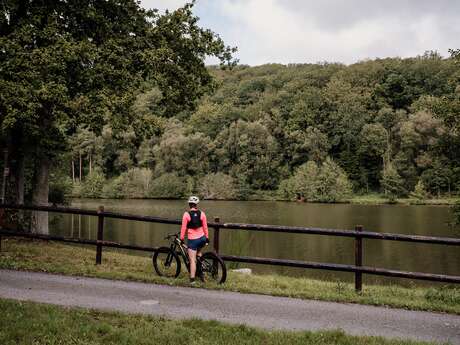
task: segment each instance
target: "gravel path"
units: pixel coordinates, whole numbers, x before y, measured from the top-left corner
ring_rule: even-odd
[[[420,312],[350,304],[305,300],[290,298],[238,293],[191,288],[178,287],[90,278],[62,276],[53,274],[0,270],[0,297],[19,300],[24,300],[68,306],[73,306],[145,314],[161,315],[171,318],[190,318],[195,317],[258,327],[268,329],[309,330],[332,329],[342,329],[349,334],[358,335],[369,335],[430,341],[447,342],[460,345],[460,316],[425,312]]]

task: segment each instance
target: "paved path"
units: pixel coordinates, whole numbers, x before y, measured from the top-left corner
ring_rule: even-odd
[[[409,311],[360,305],[304,300],[289,298],[227,292],[201,289],[87,278],[72,277],[41,273],[0,270],[0,297],[21,300],[27,300],[67,306],[75,306],[132,313],[163,315],[169,318],[187,318],[198,317],[204,319],[212,319],[230,323],[242,323],[252,326],[270,329],[307,330],[332,329],[342,329],[349,334],[360,335],[377,335],[393,338],[404,338],[460,344],[460,316],[434,313]]]

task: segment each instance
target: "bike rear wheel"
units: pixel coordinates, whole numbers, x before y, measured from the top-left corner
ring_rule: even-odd
[[[224,283],[226,279],[227,274],[226,267],[223,261],[219,256],[214,253],[210,252],[206,252],[199,258],[200,264],[201,276],[204,281],[211,281],[220,284]]]
[[[177,254],[168,247],[160,247],[153,255],[152,259],[154,268],[157,274],[161,276],[173,278],[177,278],[180,274],[181,266],[180,260]]]

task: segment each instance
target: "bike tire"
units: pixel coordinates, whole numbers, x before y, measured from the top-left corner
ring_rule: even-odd
[[[227,273],[226,267],[224,261],[219,256],[212,252],[206,252],[201,256],[200,260],[201,270],[200,274],[203,274],[202,278],[206,281],[212,281],[221,284],[226,281]]]
[[[179,276],[181,269],[181,263],[179,258],[177,254],[168,247],[160,247],[153,255],[152,260],[155,271],[160,276],[168,277],[172,278],[176,278]]]

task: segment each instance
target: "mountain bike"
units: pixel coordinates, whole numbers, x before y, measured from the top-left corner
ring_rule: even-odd
[[[161,247],[154,253],[152,258],[154,269],[159,276],[177,278],[181,271],[181,262],[180,258],[182,258],[186,268],[190,273],[190,260],[188,254],[187,247],[185,243],[179,239],[179,235],[177,233],[168,235],[164,238],[171,241],[170,247]],[[221,284],[225,282],[227,274],[226,267],[223,261],[216,253],[210,252],[204,252],[201,257],[197,257],[197,265],[196,274],[203,282],[212,281]]]

